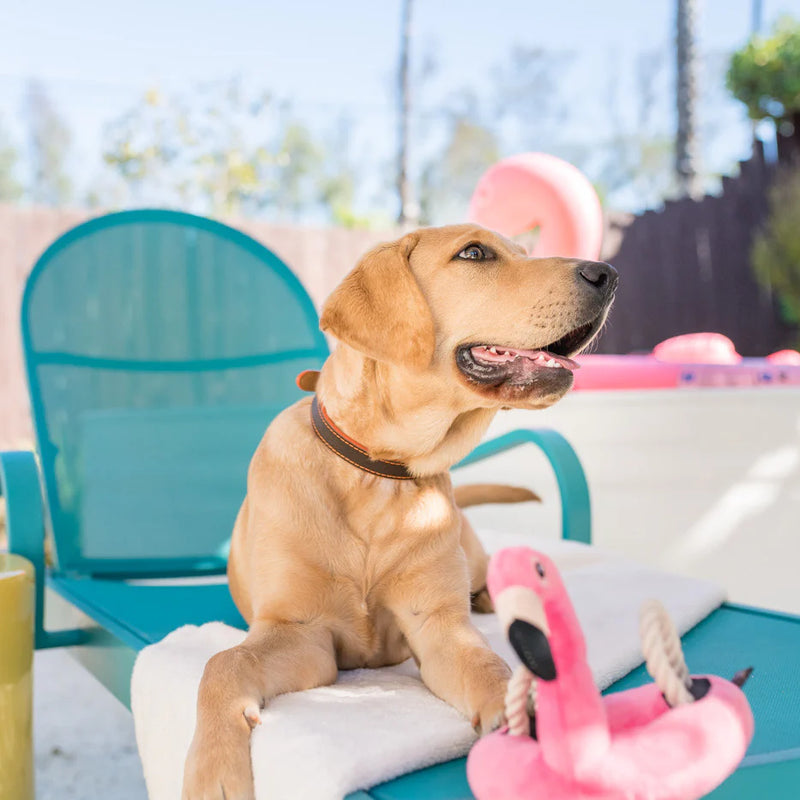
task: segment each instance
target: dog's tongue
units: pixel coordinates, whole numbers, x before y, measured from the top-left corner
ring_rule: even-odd
[[[490,363],[502,363],[513,362],[519,359],[524,359],[536,366],[555,368],[562,367],[569,370],[576,370],[581,366],[572,359],[542,350],[512,349],[497,347],[478,346],[471,348],[472,354],[477,360]]]

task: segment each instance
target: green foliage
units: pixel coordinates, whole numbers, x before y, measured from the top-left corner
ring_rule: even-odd
[[[325,146],[307,127],[293,115],[291,107],[266,93],[247,94],[236,80],[205,85],[187,95],[166,96],[155,90],[149,91],[136,106],[107,127],[104,160],[123,178],[137,201],[177,205],[205,213],[229,215],[260,214],[277,219],[296,219],[300,214],[315,213],[329,221],[347,217],[353,190],[347,191],[347,177],[331,169],[338,161],[325,158]]]
[[[72,198],[72,182],[66,171],[66,161],[71,144],[71,135],[66,125],[51,100],[43,84],[37,81],[32,81],[28,84],[25,102],[28,130],[30,162],[32,179],[27,192],[30,199],[35,203],[54,206],[62,205]]]
[[[577,152],[569,160],[587,173],[594,176],[600,196],[604,198],[621,190],[636,194],[647,207],[657,206],[668,196],[675,194],[677,189],[673,167],[675,146],[674,133],[660,130],[657,114],[659,107],[655,86],[666,65],[666,53],[661,50],[646,50],[638,55],[633,94],[625,100],[621,96],[622,75],[618,63],[609,62],[606,92],[606,107],[611,130],[609,138],[598,145],[592,144],[588,151]],[[634,115],[635,125],[628,124],[621,113],[626,101]]]
[[[420,223],[430,224],[438,219],[451,221],[463,218],[470,198],[479,178],[487,168],[500,158],[498,141],[494,132],[477,121],[470,103],[468,107],[448,114],[446,139],[442,148],[426,165],[421,174],[419,184]]]
[[[769,215],[764,229],[757,236],[752,247],[751,258],[756,276],[761,284],[775,292],[779,300],[784,317],[791,324],[800,325],[800,168],[785,169],[778,177],[770,190],[769,203]]]
[[[0,127],[0,202],[13,202],[19,199],[23,193],[23,188],[16,178],[15,171],[18,160],[18,153],[9,140],[4,131]]]
[[[800,112],[800,22],[785,16],[776,26],[772,35],[768,38],[753,36],[746,45],[732,56],[726,79],[726,85],[736,98],[746,105],[751,119],[771,118],[779,124]]]
[[[570,101],[563,95],[564,78],[572,66],[575,58],[575,52],[550,50],[537,46],[516,46],[511,49],[492,71],[493,95],[492,117],[507,123],[517,137],[524,139],[533,135],[539,138],[557,136],[560,128],[570,117]]]

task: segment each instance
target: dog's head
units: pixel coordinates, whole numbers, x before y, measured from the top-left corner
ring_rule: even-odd
[[[320,327],[366,357],[445,382],[443,387],[479,407],[545,408],[563,396],[572,385],[574,362],[570,359],[588,345],[604,324],[619,279],[613,267],[603,263],[561,258],[534,259],[527,256],[522,246],[474,224],[420,229],[368,253],[330,296],[323,309]]]

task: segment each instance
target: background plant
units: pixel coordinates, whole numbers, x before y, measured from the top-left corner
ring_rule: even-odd
[[[769,192],[769,213],[764,229],[755,237],[752,252],[752,262],[755,273],[760,283],[777,294],[784,320],[800,327],[800,167],[785,168],[776,178]]]
[[[800,21],[785,16],[776,26],[770,37],[753,36],[745,46],[732,55],[726,81],[726,85],[736,98],[745,104],[751,118],[755,120],[770,119],[774,121],[779,131],[800,138]]]

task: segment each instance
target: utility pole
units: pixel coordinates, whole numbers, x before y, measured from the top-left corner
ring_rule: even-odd
[[[696,0],[677,0],[676,50],[677,64],[676,98],[678,119],[675,152],[675,168],[678,184],[683,194],[698,196],[701,191],[697,165],[698,159],[698,147],[696,123],[697,67],[697,59],[695,45],[695,30]]]
[[[761,33],[763,14],[763,4],[762,0],[751,0],[751,37]],[[758,142],[757,130],[758,124],[756,120],[750,120],[754,152]]]
[[[397,222],[402,227],[413,225],[417,219],[408,172],[408,146],[410,113],[409,56],[411,33],[411,22],[412,0],[401,0],[402,5],[401,37],[398,76],[398,139],[396,184],[399,204]]]
[[[751,33],[755,35],[761,33],[763,14],[763,0],[751,0]]]

